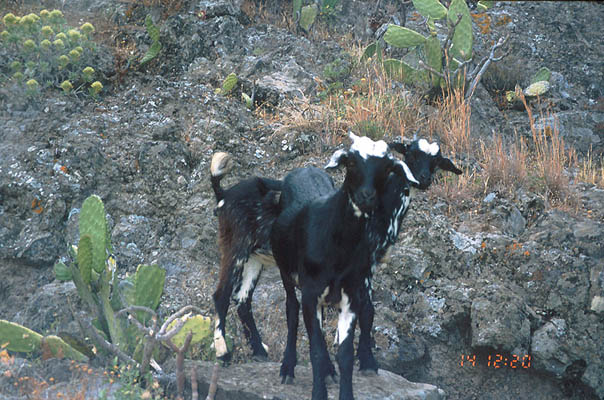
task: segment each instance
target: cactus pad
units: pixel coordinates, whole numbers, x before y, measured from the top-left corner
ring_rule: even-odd
[[[85,200],[81,208],[79,221],[80,237],[82,238],[86,235],[90,236],[92,247],[92,267],[96,272],[100,273],[104,270],[107,253],[107,227],[104,206],[100,197],[93,195]]]
[[[42,339],[41,347],[44,349],[49,351],[54,357],[61,358],[66,358],[82,362],[87,362],[88,358],[83,354],[75,349],[58,336],[53,335],[49,335]]]
[[[60,262],[55,263],[54,267],[53,267],[55,275],[56,278],[60,281],[68,281],[72,280],[72,274],[70,269],[64,263],[59,261]]]
[[[465,0],[452,0],[448,13],[448,21],[451,26],[458,20],[458,15],[462,16],[460,21],[455,28],[450,51],[450,56],[451,56],[460,61],[465,61],[472,57],[472,45],[473,43],[472,24],[470,13]],[[454,60],[451,64],[453,69],[458,65]]]
[[[550,80],[551,74],[550,70],[546,67],[542,67],[531,79],[530,83],[533,84],[537,82],[544,81],[548,81]]]
[[[421,15],[427,18],[438,19],[444,18],[447,14],[447,9],[437,0],[413,0],[413,5]]]
[[[91,280],[92,269],[93,259],[93,250],[91,238],[89,235],[85,235],[80,238],[79,246],[78,244],[77,262],[82,279],[85,284],[89,284]]]
[[[391,24],[390,24],[384,36],[384,40],[389,44],[396,47],[403,48],[413,47],[421,45],[426,41],[426,38],[422,35],[410,29]]]
[[[189,332],[190,331],[194,332],[190,343],[193,344],[198,343],[213,334],[211,327],[211,322],[210,318],[199,315],[191,316],[188,314],[179,319],[185,321],[186,321],[180,331],[171,339],[174,344],[179,347],[182,347]],[[168,329],[170,329],[178,322],[178,318],[170,324]]]
[[[139,265],[134,280],[134,301],[132,305],[144,306],[155,310],[159,304],[160,298],[162,294],[166,274],[165,270],[156,265]],[[142,313],[136,317],[142,322],[144,318],[144,313]]]
[[[318,13],[318,8],[316,4],[312,4],[306,6],[301,9],[301,15],[300,19],[299,24],[307,33],[314,22]]]
[[[232,91],[235,87],[238,81],[238,79],[235,73],[230,73],[225,79],[223,82],[221,93],[225,95]]]
[[[23,352],[31,352],[40,348],[40,344],[42,339],[42,335],[30,329],[15,323],[0,319],[0,344],[9,343],[7,349],[12,351]]]

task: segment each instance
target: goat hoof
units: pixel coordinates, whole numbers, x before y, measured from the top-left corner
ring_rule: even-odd
[[[371,369],[362,369],[361,371],[360,369],[360,374],[368,377],[377,376],[378,374],[377,370]]]
[[[294,377],[290,376],[284,376],[283,375],[281,384],[286,384],[290,385],[294,384]]]

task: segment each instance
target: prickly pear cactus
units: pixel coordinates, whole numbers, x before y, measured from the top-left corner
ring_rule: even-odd
[[[44,337],[38,333],[21,325],[5,320],[0,320],[0,343],[8,343],[7,349],[12,351],[29,353],[35,351],[44,351],[55,357],[61,358],[65,357],[71,359],[84,362],[88,361],[88,357],[76,350],[57,336],[52,335]]]
[[[88,357],[83,354],[75,349],[58,336],[53,335],[49,335],[42,339],[41,347],[48,350],[54,357],[61,358],[66,358],[82,362],[88,361]]]
[[[77,258],[77,262],[80,273],[82,279],[85,284],[90,284],[91,280],[92,269],[93,263],[93,247],[91,238],[89,235],[85,235],[80,238],[78,247]]]
[[[293,0],[292,4],[293,10],[292,9],[292,14],[295,20],[299,18],[299,14],[301,10],[302,6],[302,0]]]
[[[145,26],[149,35],[152,40],[152,44],[145,55],[141,60],[140,64],[141,66],[147,63],[153,59],[158,55],[161,50],[162,46],[159,40],[160,34],[159,28],[153,24],[153,21],[151,15],[147,15],[145,19]]]
[[[530,83],[533,84],[537,82],[545,81],[549,81],[551,77],[551,73],[549,69],[546,67],[542,67],[531,79]]]
[[[403,48],[407,48],[422,45],[425,43],[426,39],[424,36],[408,28],[390,24],[384,36],[384,40],[389,44],[396,47]]]
[[[199,315],[191,316],[188,314],[179,319],[186,321],[180,331],[171,339],[174,344],[179,347],[182,347],[189,332],[192,331],[193,335],[191,340],[191,344],[195,344],[200,342],[209,337],[213,334],[211,327],[211,322],[210,318]],[[170,329],[178,322],[178,318],[170,324],[168,329]]]
[[[165,270],[156,265],[139,265],[134,278],[134,289],[131,293],[135,296],[132,300],[131,305],[145,306],[151,309],[155,310],[159,304],[160,298],[163,292],[163,288],[165,280]],[[142,322],[149,316],[144,313],[140,313],[140,315],[137,315],[137,319]]]
[[[9,343],[7,349],[12,351],[23,352],[31,352],[40,348],[42,337],[42,335],[28,328],[12,322],[4,320],[0,320],[0,343]]]
[[[430,36],[426,41],[424,45],[424,52],[426,60],[427,65],[438,72],[442,72],[443,67],[442,58],[442,52],[440,42],[436,36]],[[441,78],[436,74],[430,72],[432,86],[439,87]]]
[[[68,281],[72,280],[72,274],[70,269],[64,263],[59,261],[59,262],[55,263],[54,267],[53,267],[56,278],[61,281]]]
[[[412,67],[406,63],[400,60],[394,59],[386,59],[383,63],[384,69],[387,74],[391,77],[402,81],[409,84],[418,81],[420,71]]]
[[[472,33],[472,23],[470,13],[465,0],[452,0],[452,1],[449,7],[447,18],[450,25],[456,24],[460,14],[461,18],[455,29],[452,41],[452,45],[450,51],[450,55],[454,58],[460,61],[468,60],[472,55],[473,34]],[[458,64],[454,61],[451,69],[455,69]]]
[[[447,9],[437,0],[413,0],[413,4],[417,11],[423,16],[427,18],[438,19],[444,18],[447,14]]]
[[[105,267],[105,262],[107,255],[107,227],[104,206],[101,199],[96,195],[92,195],[85,200],[80,211],[79,223],[80,237],[82,238],[86,235],[90,236],[92,247],[92,267],[97,273],[101,273]]]
[[[221,93],[225,95],[231,92],[235,87],[238,81],[238,79],[235,73],[230,73],[225,79],[223,83]]]
[[[311,4],[301,8],[301,15],[300,19],[299,24],[307,33],[314,22],[318,14],[318,8],[316,4]]]

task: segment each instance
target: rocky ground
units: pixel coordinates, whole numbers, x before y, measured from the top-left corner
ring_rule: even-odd
[[[331,39],[293,33],[277,24],[262,23],[253,2],[203,1],[184,3],[182,9],[166,17],[159,8],[150,10],[161,19],[162,54],[145,69],[122,74],[115,69],[117,56],[107,49],[99,63],[109,79],[100,102],[52,93],[33,104],[14,95],[8,87],[0,90],[0,317],[45,333],[68,332],[81,335],[65,302],[78,303],[74,286],[54,280],[52,266],[78,238],[78,211],[84,199],[94,193],[102,198],[110,218],[111,236],[121,273],[133,272],[139,263],[157,263],[167,271],[166,286],[160,307],[162,316],[191,303],[213,314],[212,295],[218,273],[214,200],[209,181],[209,161],[215,150],[233,153],[237,165],[227,185],[251,175],[279,177],[299,165],[323,165],[335,147],[320,131],[287,128],[248,110],[238,95],[226,96],[214,93],[228,74],[235,71],[248,94],[255,84],[256,99],[277,106],[298,95],[312,96],[326,65],[345,56],[336,39],[342,31],[367,44],[371,36],[374,2],[351,0],[346,13],[336,16]],[[376,355],[383,371],[374,387],[402,386],[402,378],[436,386],[453,399],[604,399],[604,190],[592,185],[573,183],[574,207],[554,207],[537,194],[522,189],[513,197],[497,192],[486,193],[469,207],[441,195],[437,190],[417,194],[407,215],[405,228],[388,261],[379,267],[374,283]],[[584,155],[587,149],[601,155],[604,148],[604,95],[600,23],[604,17],[604,8],[598,3],[499,2],[490,12],[494,22],[489,40],[510,33],[511,65],[522,65],[517,72],[520,81],[544,65],[552,71],[553,88],[547,97],[566,143]],[[264,272],[254,296],[254,313],[272,362],[279,362],[285,345],[284,295],[276,269]],[[251,385],[249,381],[279,382],[275,365],[248,364],[249,352],[236,316],[228,317],[235,348],[233,366],[221,369],[227,398],[261,398],[267,385]],[[500,109],[482,86],[472,102],[472,136],[488,137],[495,128],[512,139],[514,132],[530,136],[526,112]],[[141,49],[149,45],[143,30],[130,29],[133,22],[127,20],[128,3],[108,0],[94,3],[74,1],[73,16],[107,18]],[[18,358],[19,370],[46,379],[53,377],[50,391],[80,376],[66,373],[62,360],[32,361]],[[278,387],[272,398],[302,399],[310,386],[307,338],[301,323],[299,335],[299,378],[293,387]],[[395,17],[402,21],[412,11],[384,1],[381,23]],[[8,375],[1,375],[0,397],[24,398]],[[262,2],[265,14],[278,15],[279,2]],[[327,336],[333,338],[336,320],[330,313],[326,325]],[[138,24],[146,11],[140,6],[129,13]],[[432,386],[433,393],[413,398],[439,398],[442,393]],[[483,55],[489,46],[476,40],[477,51]],[[359,377],[355,388],[370,384],[367,377]],[[500,368],[488,367],[489,356],[493,364],[501,356]],[[527,355],[514,364],[512,354]]]

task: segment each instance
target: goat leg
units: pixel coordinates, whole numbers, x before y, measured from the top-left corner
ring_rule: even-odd
[[[286,292],[286,310],[288,333],[287,342],[280,371],[280,375],[282,379],[282,383],[292,384],[294,380],[294,369],[297,363],[296,345],[299,316],[299,303],[296,297],[295,286],[284,276],[283,282]]]
[[[374,357],[372,350],[372,345],[371,338],[374,316],[374,308],[371,296],[371,278],[367,278],[360,293],[360,300],[359,321],[360,333],[357,353],[360,363],[360,371],[366,375],[373,375],[377,374],[378,366],[377,362]]]

